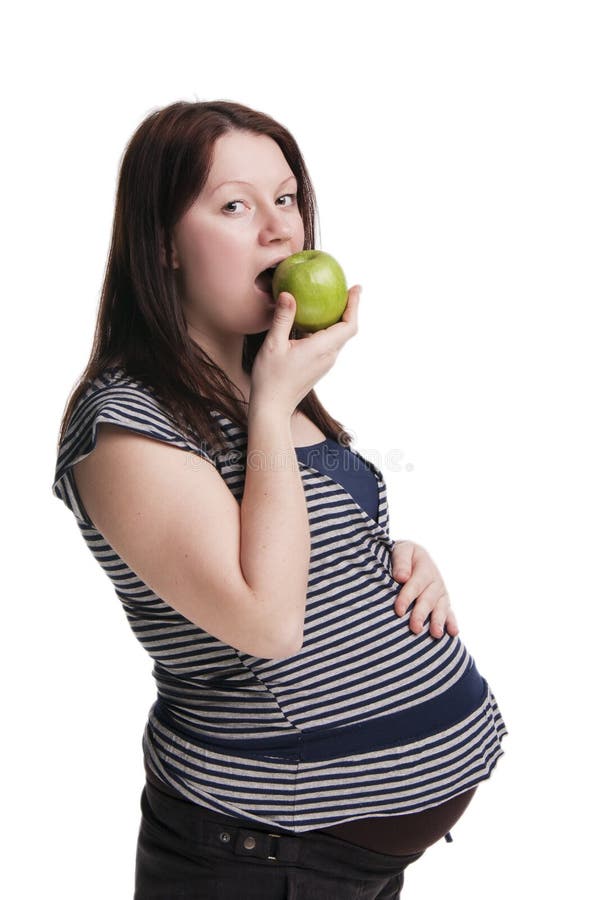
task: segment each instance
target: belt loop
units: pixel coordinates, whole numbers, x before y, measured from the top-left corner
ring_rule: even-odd
[[[277,854],[279,849],[279,835],[270,833],[267,835],[270,839],[268,851],[267,855],[267,859],[276,861],[278,858]]]

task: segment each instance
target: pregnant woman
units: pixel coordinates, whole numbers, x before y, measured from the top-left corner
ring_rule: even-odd
[[[351,436],[319,402],[313,387],[333,366],[341,349],[358,331],[359,286],[352,287],[341,321],[312,335],[294,328],[295,300],[290,293],[271,298],[269,270],[289,254],[314,247],[316,201],[304,160],[290,131],[265,114],[233,102],[177,102],[150,114],[137,128],[124,153],[119,176],[112,240],[90,361],[65,406],[53,490],[73,514],[83,539],[111,580],[133,632],[153,659],[157,693],[143,736],[145,771],[136,859],[135,898],[233,898],[237,900],[397,898],[403,886],[404,870],[453,827],[502,754],[501,739],[508,732],[494,696],[460,637],[440,574],[423,547],[389,538],[386,486],[381,470],[351,447]],[[376,403],[383,386],[364,383]]]

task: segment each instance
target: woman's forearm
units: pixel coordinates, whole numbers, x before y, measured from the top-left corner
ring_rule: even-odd
[[[305,496],[291,432],[291,415],[275,406],[251,399],[248,414],[248,440],[245,485],[241,505],[241,526],[240,559],[241,569],[261,608],[257,617],[258,641],[264,639],[266,649],[274,650],[277,656],[293,655],[302,645],[310,553],[310,531]]]

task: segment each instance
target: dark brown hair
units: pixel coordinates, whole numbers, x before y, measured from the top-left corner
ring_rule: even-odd
[[[177,102],[148,114],[131,137],[122,157],[117,189],[113,228],[90,359],[69,396],[61,422],[59,444],[63,441],[71,414],[81,395],[105,368],[117,367],[154,390],[162,404],[185,434],[214,447],[223,447],[222,436],[210,409],[217,409],[247,431],[247,405],[237,387],[188,334],[171,257],[171,231],[202,190],[208,176],[218,136],[235,129],[269,136],[277,143],[297,180],[297,200],[305,231],[304,249],[314,249],[317,210],[315,195],[301,152],[289,131],[266,114],[234,102],[219,100],[208,102]],[[348,447],[353,437],[323,407],[312,389],[297,407],[328,436]],[[244,337],[242,367],[250,375],[255,357],[267,335],[266,331]],[[293,328],[290,337],[300,340],[304,334]],[[165,249],[166,267],[161,258],[161,248]]]

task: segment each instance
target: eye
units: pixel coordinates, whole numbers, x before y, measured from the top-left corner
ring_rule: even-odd
[[[290,194],[281,195],[278,199],[278,205],[286,207],[294,205],[297,197],[297,193],[288,193]],[[239,211],[231,208],[238,204],[243,204],[244,200],[235,200],[229,202],[222,207],[223,211],[228,214],[235,214]],[[290,198],[290,202],[286,204],[280,204],[279,201],[286,198]]]
[[[284,195],[283,196],[277,199],[282,199],[286,197],[287,197],[291,198],[291,202],[285,205],[293,205],[293,203],[295,203],[297,197],[297,193],[291,193]]]
[[[224,212],[228,212],[229,213],[237,211],[226,208],[229,207],[233,206],[236,204],[243,204],[243,200],[234,200],[236,201],[231,201],[228,203],[222,208]]]

